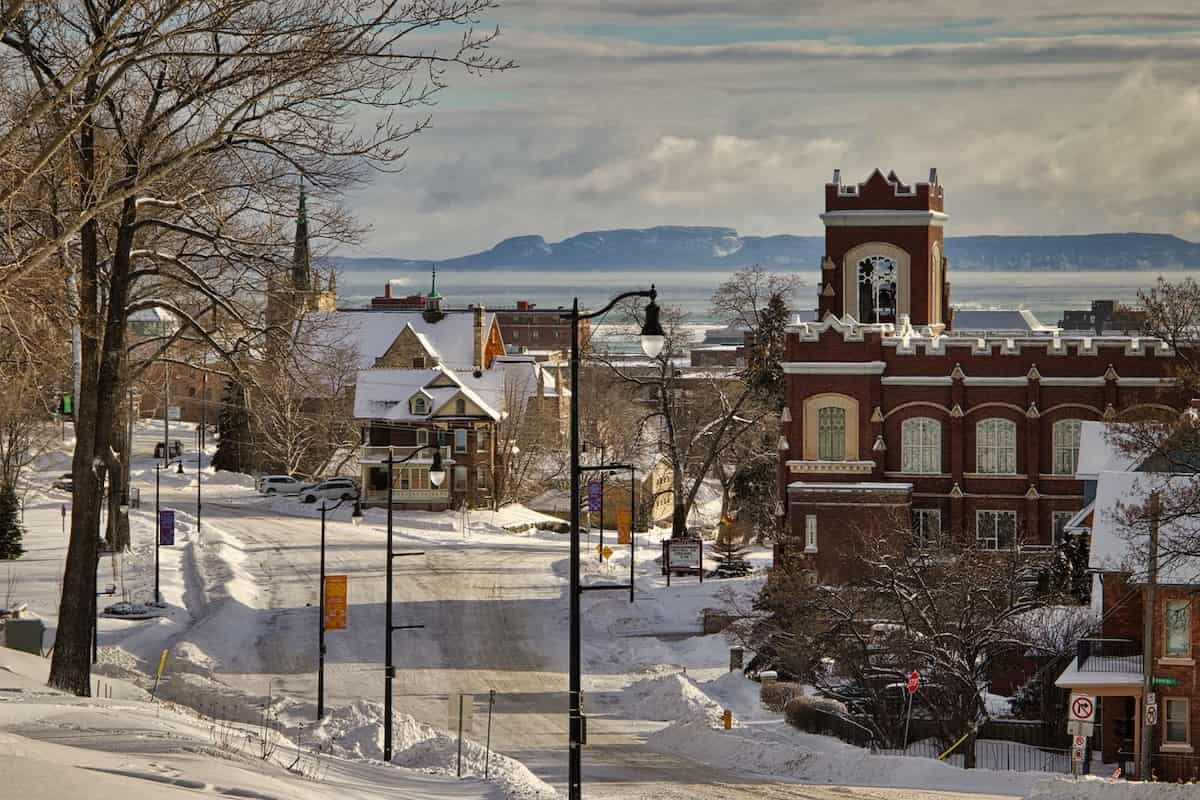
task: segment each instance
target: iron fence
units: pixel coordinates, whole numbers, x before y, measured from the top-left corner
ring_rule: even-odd
[[[974,768],[1026,772],[1071,773],[1071,748],[1049,748],[1003,740],[977,739],[974,745]],[[906,749],[881,749],[880,754],[937,759],[948,747],[937,739],[923,739],[910,743]],[[945,763],[962,768],[966,766],[966,753],[962,744],[944,759]]]
[[[1185,783],[1200,782],[1200,755],[1167,753],[1153,753],[1150,758],[1151,770],[1150,781],[1172,783]],[[1134,753],[1121,751],[1117,756],[1125,774],[1136,774],[1138,761]]]

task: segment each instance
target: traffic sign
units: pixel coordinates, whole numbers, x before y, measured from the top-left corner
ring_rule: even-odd
[[[1158,705],[1147,705],[1145,708],[1145,725],[1148,727],[1152,727],[1156,726],[1158,719]]]
[[[1067,726],[1068,733],[1074,736],[1090,737],[1094,735],[1094,724],[1089,722],[1082,722],[1070,720]]]
[[[328,575],[325,579],[324,626],[326,630],[344,630],[347,626],[347,575]]]
[[[611,547],[598,545],[597,550],[598,554],[606,560],[612,557],[613,551]]]
[[[1073,738],[1073,742],[1072,746],[1075,748],[1081,748],[1085,747],[1086,743],[1086,737],[1081,735],[1074,735]]]
[[[906,686],[907,690],[910,695],[915,694],[919,685],[920,676],[918,672],[913,670],[908,677]]]
[[[632,524],[632,513],[628,510],[619,510],[616,515],[616,522],[618,533],[618,544],[630,544],[631,540]]]
[[[1095,717],[1095,698],[1089,695],[1079,694],[1072,694],[1070,700],[1070,719],[1075,721],[1086,722],[1093,722]]]
[[[1171,686],[1177,686],[1177,679],[1172,677],[1158,676],[1153,676],[1152,681],[1152,685]]]
[[[1072,760],[1078,762],[1082,762],[1084,759],[1084,747],[1072,747]]]
[[[602,489],[600,481],[589,481],[588,486],[588,511],[591,513],[600,512],[602,504]]]

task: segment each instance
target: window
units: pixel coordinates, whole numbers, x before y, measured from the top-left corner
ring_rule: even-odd
[[[466,466],[455,466],[454,471],[454,490],[457,492],[463,492],[467,491],[468,473]]]
[[[1165,707],[1163,717],[1164,722],[1163,735],[1163,745],[1190,745],[1189,729],[1190,725],[1189,712],[1189,701],[1185,698],[1164,698]]]
[[[465,429],[455,429],[454,434],[454,452],[459,453],[466,453],[468,444],[468,431]]]
[[[406,469],[402,469],[399,475],[400,489],[404,491],[408,491],[412,488],[411,483],[410,470]]]
[[[941,470],[941,423],[934,419],[921,417],[905,420],[902,426],[902,472],[914,474],[938,474]]]
[[[826,407],[818,410],[818,459],[824,461],[844,461],[846,454],[845,441],[846,415],[845,409],[836,407]]]
[[[1066,525],[1074,516],[1076,512],[1066,511],[1055,511],[1052,515],[1053,544],[1058,545],[1064,542],[1067,536]]]
[[[1017,469],[1016,450],[1016,425],[1011,421],[999,418],[989,418],[979,422],[976,427],[976,472],[983,474],[1015,474]]]
[[[458,398],[455,402],[455,414],[461,416],[466,415],[466,401],[462,398]]]
[[[412,369],[426,369],[426,361],[424,356],[417,356],[412,358]]]
[[[1016,511],[976,511],[977,527],[977,547],[988,550],[998,550],[1011,548],[1014,542],[1016,526]]]
[[[1053,474],[1060,475],[1074,475],[1077,467],[1081,427],[1081,421],[1076,419],[1057,421],[1052,427],[1053,450]]]
[[[937,547],[940,543],[941,536],[940,521],[940,509],[914,509],[912,513],[913,543],[917,549],[929,549]]]
[[[879,255],[866,257],[857,263],[857,271],[859,290],[859,321],[866,323],[896,322],[897,263],[894,259]]]
[[[476,488],[483,490],[487,489],[487,471],[485,465],[476,465]]]
[[[489,431],[485,429],[479,429],[476,434],[477,444],[477,451],[483,453],[489,452]]]
[[[805,552],[817,552],[817,516],[814,514],[805,515],[805,524],[804,528],[805,538]]]
[[[429,430],[421,428],[416,431],[416,440],[418,446],[426,446],[429,442]]]
[[[411,408],[413,414],[420,415],[426,415],[428,412],[428,405],[425,397],[421,396],[417,396],[412,399]]]
[[[1164,655],[1170,657],[1187,657],[1190,653],[1190,601],[1186,599],[1168,600],[1165,604],[1165,632]]]
[[[387,474],[386,470],[377,468],[372,468],[368,470],[369,484],[370,489],[374,491],[386,491],[387,487]]]

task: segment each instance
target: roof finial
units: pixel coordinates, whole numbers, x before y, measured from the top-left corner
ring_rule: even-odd
[[[437,275],[436,264],[431,264],[431,290],[428,296],[430,298],[440,298],[441,296],[438,292],[436,286],[436,281]]]

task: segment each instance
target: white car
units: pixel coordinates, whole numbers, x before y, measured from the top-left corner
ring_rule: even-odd
[[[279,494],[296,494],[304,487],[304,483],[291,476],[285,475],[267,475],[261,477],[258,482],[258,491],[262,494],[270,495]]]
[[[299,492],[301,501],[305,503],[315,503],[318,499],[349,500],[357,498],[359,493],[358,488],[353,481],[347,478],[334,478],[304,487]]]

